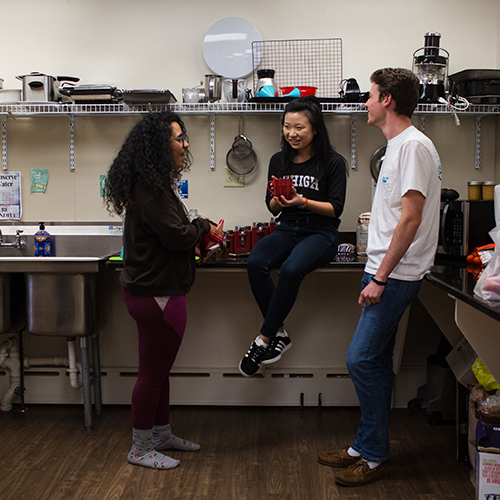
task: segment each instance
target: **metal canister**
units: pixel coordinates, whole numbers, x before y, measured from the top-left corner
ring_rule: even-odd
[[[250,253],[252,241],[251,226],[236,226],[233,236],[234,242],[234,253],[240,255],[246,255]]]
[[[366,252],[368,243],[368,229],[370,218],[370,212],[366,212],[359,215],[357,223],[356,232],[356,242],[357,260],[363,262],[367,260],[367,256]]]
[[[269,234],[269,223],[255,222],[254,221],[252,228],[252,248],[263,238]]]
[[[228,250],[229,248],[229,254],[234,254],[234,231],[232,230],[228,230],[226,234],[225,232],[225,240],[227,240]]]

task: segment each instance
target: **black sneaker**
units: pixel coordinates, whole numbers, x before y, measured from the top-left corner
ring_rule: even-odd
[[[270,342],[269,347],[267,351],[262,358],[261,363],[264,364],[270,364],[275,362],[281,359],[282,354],[288,350],[292,345],[291,339],[288,337],[275,336]]]
[[[258,346],[254,340],[251,345],[249,349],[242,359],[240,363],[239,368],[241,374],[246,377],[250,377],[254,375],[260,367],[261,361],[264,355],[268,349],[268,347]]]

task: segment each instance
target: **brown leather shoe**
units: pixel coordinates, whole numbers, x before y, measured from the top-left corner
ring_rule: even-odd
[[[335,478],[337,482],[347,486],[362,486],[373,482],[389,475],[391,470],[388,460],[373,469],[370,469],[367,462],[361,459],[358,462],[346,469],[335,473]]]
[[[349,448],[349,446],[344,446],[340,451],[332,453],[328,452],[320,452],[318,456],[318,462],[323,465],[334,467],[347,467],[355,463],[360,460],[360,457],[353,457],[349,455],[347,451]]]

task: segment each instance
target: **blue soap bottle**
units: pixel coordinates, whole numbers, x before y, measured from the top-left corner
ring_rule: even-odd
[[[43,222],[39,222],[39,231],[36,232],[34,236],[34,253],[35,257],[49,257],[51,253],[51,249],[50,234],[45,230],[45,226]]]

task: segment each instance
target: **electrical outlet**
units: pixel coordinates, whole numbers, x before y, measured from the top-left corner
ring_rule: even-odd
[[[223,187],[244,187],[245,183],[245,181],[244,176],[239,176],[231,171],[230,171],[228,167],[224,167],[224,176]]]

